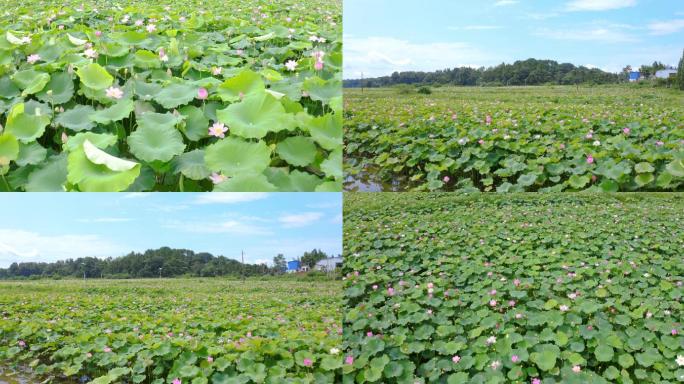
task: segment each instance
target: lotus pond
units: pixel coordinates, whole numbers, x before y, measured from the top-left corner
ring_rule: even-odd
[[[340,191],[342,183],[341,0],[277,1],[258,0],[162,1],[48,1],[14,2],[2,0],[0,19],[0,191]]]
[[[113,383],[330,383],[339,380],[342,355],[337,353],[341,345],[341,288],[338,282],[328,281],[308,282],[277,280],[260,280],[234,281],[217,279],[179,279],[59,281],[0,282],[0,359],[6,367],[14,364],[19,372],[30,372],[36,376],[35,381]]]
[[[446,87],[432,89],[432,94],[401,93],[407,89],[345,89],[345,190],[364,190],[369,179],[375,184],[388,185],[387,190],[487,191],[508,192],[537,191],[682,191],[684,187],[684,93],[673,90],[626,86],[599,86],[595,87],[551,86],[545,87],[464,88]]]
[[[345,382],[412,383],[679,383],[684,381],[684,263],[684,194],[599,194],[524,194],[464,196],[451,193],[358,193],[345,196],[344,246],[346,275],[344,332]]]

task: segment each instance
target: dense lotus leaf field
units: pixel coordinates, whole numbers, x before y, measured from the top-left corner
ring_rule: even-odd
[[[684,93],[673,90],[626,86],[463,88],[433,88],[433,94],[402,93],[400,89],[345,89],[345,155],[346,189],[422,190],[519,192],[524,191],[682,191],[684,184]]]
[[[0,190],[23,191],[334,191],[342,189],[341,2],[317,0],[135,1],[46,1],[16,2],[1,0],[0,21]]]
[[[408,383],[679,383],[684,381],[684,263],[684,195],[521,194],[465,196],[446,193],[402,193],[354,194],[345,197],[344,245],[346,274],[344,336],[345,382]]]
[[[179,279],[115,281],[111,280],[67,281],[0,282],[0,361],[28,369],[38,377],[59,382],[126,383],[327,383],[341,380],[341,327],[340,284],[332,281],[304,282],[281,280],[262,280],[233,281],[215,279]]]

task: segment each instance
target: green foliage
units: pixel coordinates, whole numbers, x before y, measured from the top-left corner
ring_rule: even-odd
[[[351,382],[414,383],[530,383],[536,378],[545,383],[651,383],[674,382],[684,373],[684,329],[680,320],[684,317],[684,267],[680,253],[684,242],[684,200],[680,194],[612,194],[524,194],[467,196],[451,193],[358,193],[345,195],[344,230],[345,276],[344,334],[346,363],[342,370]]]
[[[334,353],[341,345],[340,287],[338,282],[313,280],[302,282],[291,279],[272,278],[267,280],[185,279],[151,279],[129,282],[112,280],[12,282],[0,282],[0,300],[3,304],[3,318],[0,322],[3,342],[0,346],[0,358],[4,364],[27,366],[35,376],[26,382],[42,382],[46,378],[60,377],[60,382],[119,383],[170,383],[177,378],[184,383],[261,383],[268,382],[329,383],[341,381],[342,355]]]
[[[424,86],[417,89],[417,93],[421,94],[428,95],[432,94],[432,92],[430,88]]]
[[[684,135],[684,95],[674,90],[643,88],[636,90],[629,86],[604,87],[578,91],[575,87],[480,88],[443,88],[428,97],[420,95],[398,95],[393,88],[359,90],[347,89],[345,96],[345,170],[348,176],[347,189],[356,188],[423,191],[432,190],[469,192],[476,191],[516,192],[529,191],[555,192],[564,191],[684,191],[682,139]]]
[[[682,57],[680,60],[678,65],[677,80],[677,84],[679,89],[684,91],[684,49],[682,53]]]
[[[341,190],[342,173],[329,170],[341,168],[342,97],[341,92],[342,63],[341,2],[318,0],[270,2],[265,0],[189,1],[172,6],[164,2],[129,0],[114,2],[98,0],[81,4],[42,0],[17,4],[1,0],[0,4],[13,11],[0,14],[0,126],[24,147],[45,150],[44,155],[28,158],[1,155],[0,171],[7,179],[1,188],[12,191],[48,190],[71,191],[290,191]],[[82,132],[116,138],[113,142],[91,142],[107,156],[138,164],[136,169],[114,170],[84,155]],[[237,166],[244,163],[254,164],[253,151],[232,153],[229,161],[216,160],[217,148],[241,149],[233,145],[237,139],[260,147],[258,166]],[[68,160],[67,177],[48,177],[47,169],[55,169],[54,157]],[[307,179],[306,183],[282,182],[282,173]],[[3,151],[15,152],[8,136],[3,139]]]

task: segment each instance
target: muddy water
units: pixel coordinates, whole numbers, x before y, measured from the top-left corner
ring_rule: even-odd
[[[28,373],[24,371],[14,369],[0,364],[0,384],[34,384],[41,383],[40,379],[32,376]]]
[[[347,174],[344,181],[344,190],[354,192],[381,192],[386,191],[397,192],[405,190],[407,186],[406,180],[395,179],[390,182],[383,181],[377,176],[376,171],[372,168],[367,167],[361,172],[355,175]]]

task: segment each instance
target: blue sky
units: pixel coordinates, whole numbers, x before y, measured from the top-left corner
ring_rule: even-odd
[[[344,0],[344,78],[372,77],[390,74],[394,71],[417,70],[425,71],[463,66],[488,66],[530,58],[549,59],[581,65],[596,67],[616,73],[629,64],[635,67],[657,61],[676,66],[684,48],[684,0],[483,0],[475,1],[429,0],[417,2],[413,0]]]
[[[14,261],[50,261],[87,256],[120,256],[132,251],[138,251],[165,246],[203,251],[239,260],[240,251],[245,250],[245,262],[270,262],[275,254],[282,253],[289,259],[314,248],[319,248],[330,254],[341,254],[342,238],[341,193],[134,193],[92,193],[70,194],[48,193],[0,193],[2,216],[0,226],[0,267],[6,267]]]

